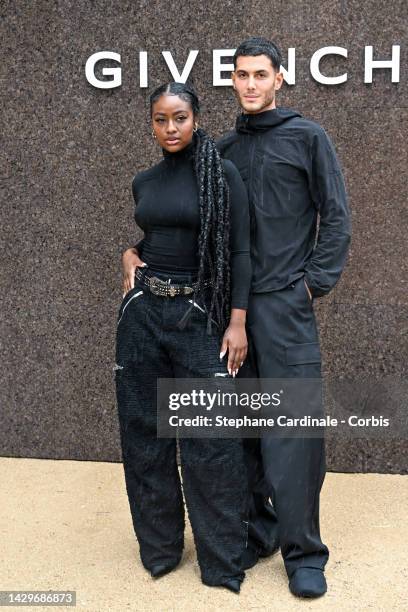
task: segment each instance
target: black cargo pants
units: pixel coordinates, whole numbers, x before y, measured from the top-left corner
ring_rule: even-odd
[[[175,565],[180,561],[183,549],[184,527],[184,511],[182,491],[176,459],[176,439],[157,439],[156,378],[212,377],[217,373],[226,373],[226,359],[219,360],[221,340],[218,331],[211,335],[206,334],[207,317],[204,302],[200,300],[193,308],[186,328],[181,330],[176,326],[191,304],[188,296],[164,297],[154,295],[139,280],[123,300],[118,315],[116,354],[116,389],[125,480],[134,529],[139,542],[141,559],[147,570],[158,564]],[[203,582],[210,585],[220,585],[225,578],[235,577],[242,580],[241,558],[247,540],[247,489],[242,477],[244,466],[241,440],[223,439],[179,439],[183,489],[193,533]],[[189,276],[171,275],[172,282],[190,285],[193,279]],[[170,275],[154,273],[166,281]]]
[[[325,449],[324,438],[283,438],[265,435],[258,440],[245,440],[245,457],[249,475],[250,487],[249,545],[261,554],[268,554],[279,542],[287,573],[289,578],[298,567],[310,567],[324,569],[329,553],[320,536],[319,521],[319,496],[325,474]],[[251,295],[248,310],[248,331],[250,351],[246,366],[238,376],[257,376],[261,378],[305,378],[316,379],[321,377],[321,360],[317,328],[312,302],[308,294],[302,277],[282,290]],[[323,406],[318,406],[314,412],[319,413]]]

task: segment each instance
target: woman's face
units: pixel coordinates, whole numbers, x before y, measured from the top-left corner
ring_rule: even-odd
[[[191,107],[189,103],[178,96],[173,94],[164,94],[153,104],[152,113],[152,118],[153,130],[159,145],[164,149],[170,152],[176,152],[186,147],[192,141],[195,122],[195,118]]]

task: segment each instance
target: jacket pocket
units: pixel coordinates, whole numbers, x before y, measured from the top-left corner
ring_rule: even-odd
[[[286,347],[286,365],[292,365],[319,364],[321,363],[321,354],[318,341],[313,343],[296,344]]]

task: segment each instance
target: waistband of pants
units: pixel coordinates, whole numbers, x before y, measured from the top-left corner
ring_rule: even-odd
[[[156,295],[167,297],[174,297],[178,295],[189,295],[195,293],[197,286],[197,274],[180,273],[176,274],[165,272],[153,271],[146,268],[137,268],[135,275],[139,282],[148,287],[149,290]],[[212,280],[208,278],[203,280],[202,285],[202,289],[209,288],[212,284]]]
[[[198,277],[198,272],[190,272],[174,271],[170,272],[147,267],[138,268],[138,272],[143,272],[143,277],[149,278],[150,277],[156,277],[165,282],[172,284],[192,284],[196,282]]]

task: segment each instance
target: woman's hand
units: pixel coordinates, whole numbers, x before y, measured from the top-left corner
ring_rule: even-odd
[[[122,255],[122,268],[123,290],[123,296],[132,289],[134,288],[134,281],[135,271],[137,267],[145,267],[146,265],[139,257],[137,250],[133,248],[128,248]]]
[[[238,371],[246,357],[248,346],[245,325],[246,311],[239,309],[232,309],[231,318],[230,323],[224,334],[220,354],[220,359],[222,359],[228,350],[228,362],[227,367],[229,374],[235,377]]]

